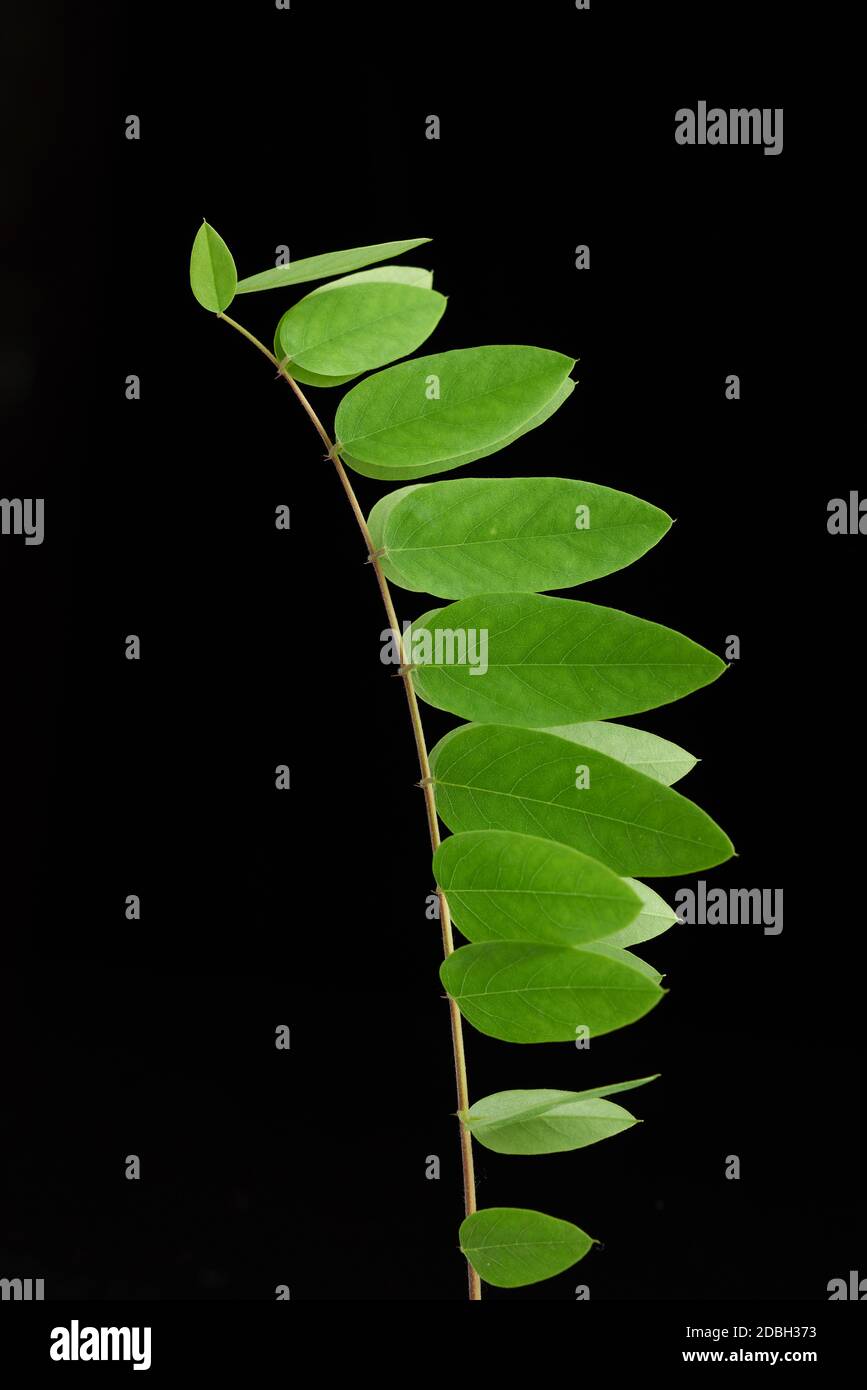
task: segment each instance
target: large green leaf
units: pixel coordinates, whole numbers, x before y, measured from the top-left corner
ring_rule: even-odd
[[[698,760],[675,744],[652,733],[626,725],[596,721],[549,727],[544,731],[581,745],[595,748],[667,785],[673,784],[692,770]]]
[[[557,1090],[512,1090],[493,1094],[476,1103],[460,1116],[474,1138],[493,1151],[506,1154],[523,1155],[563,1152],[584,1147],[612,1136],[636,1124],[636,1119],[622,1107],[597,1096],[587,1097],[582,1093]]]
[[[575,1042],[578,1037],[595,1037],[627,1025],[642,1017],[662,999],[664,990],[623,953],[614,953],[613,957],[591,948],[560,947],[524,942],[496,942],[459,947],[440,966],[440,979],[466,1019],[483,1034],[516,1043]]]
[[[727,668],[721,659],[674,630],[616,610],[574,600],[541,595],[512,593],[476,596],[447,605],[413,624],[408,650],[416,693],[429,703],[466,719],[541,728],[577,721],[601,719],[643,711],[679,698],[715,680]]]
[[[433,749],[430,759],[439,816],[455,832],[494,828],[545,837],[571,846],[603,862],[622,875],[664,876],[693,873],[720,863],[734,853],[730,840],[705,812],[677,792],[599,752],[538,731],[491,725],[470,725],[451,731]],[[588,770],[576,777],[576,766]]]
[[[460,479],[406,487],[384,497],[373,508],[367,521],[377,549],[384,551],[380,562],[387,577],[404,588],[450,598],[501,592],[535,592],[583,583],[628,565],[655,544],[671,526],[671,519],[657,508],[630,495],[599,486],[564,478],[529,477],[509,479]],[[585,510],[590,525],[578,527]]]
[[[507,1288],[519,1287],[541,1281],[562,1272],[583,1258],[595,1242],[575,1225],[532,1210],[512,1208],[487,1208],[476,1212],[465,1218],[460,1227],[460,1248],[480,1277],[493,1286]]]
[[[629,948],[656,937],[670,929],[678,920],[677,915],[656,892],[639,880],[628,878],[624,881],[637,893],[642,902],[642,908],[638,916],[629,924],[606,938],[606,944],[622,948]]]
[[[281,360],[288,358],[287,367],[291,374],[294,364],[310,372],[326,376],[361,373],[414,351],[432,332],[445,309],[446,299],[440,293],[415,286],[380,282],[335,287],[327,293],[313,293],[304,297],[282,316],[278,330]]]
[[[433,271],[411,266],[392,266],[386,265],[356,272],[327,282],[316,287],[310,294],[322,294],[336,288],[352,284],[368,284],[372,282],[381,282],[405,284],[431,290],[433,282]]]
[[[427,242],[431,238],[420,238],[410,240],[386,242],[303,258],[284,265],[270,268],[262,272],[243,279],[237,284],[237,293],[241,294],[271,289],[278,289],[301,283],[338,276],[377,262],[391,259]]]
[[[566,380],[575,360],[550,350],[520,346],[499,345],[442,352],[396,365],[365,379],[343,397],[336,413],[335,430],[340,450],[353,469],[373,477],[402,481],[452,469],[497,451],[550,416],[575,384]]]
[[[227,245],[220,235],[207,222],[203,222],[194,240],[190,262],[190,283],[194,296],[202,306],[212,312],[222,313],[233,300],[236,291],[237,277],[234,261]]]
[[[528,940],[563,945],[576,945],[607,936],[627,925],[640,911],[641,898],[623,879],[595,860],[567,846],[546,839],[499,830],[476,830],[448,837],[435,853],[433,864],[436,881],[445,894],[456,925],[469,941]]]

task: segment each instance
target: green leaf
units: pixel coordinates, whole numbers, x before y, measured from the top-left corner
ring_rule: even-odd
[[[289,365],[285,365],[285,369],[298,382],[305,385],[323,388],[329,388],[338,386],[355,379],[359,373],[352,373],[342,376],[331,376],[314,373],[305,370],[297,364],[291,364],[291,370]],[[274,339],[274,355],[282,363],[285,356],[281,345],[280,336],[283,321],[282,316],[276,327]]]
[[[595,720],[640,712],[679,698],[715,680],[726,668],[724,661],[686,637],[660,625],[619,611],[579,601],[532,594],[493,594],[460,600],[413,624],[406,646],[416,693],[428,703],[466,719],[541,728],[581,720]]]
[[[706,813],[677,792],[599,752],[538,731],[491,725],[471,725],[452,730],[433,748],[430,758],[439,815],[451,830],[502,829],[549,838],[589,854],[622,875],[668,876],[696,872],[722,862],[735,852],[728,838]],[[588,772],[576,775],[579,766]]]
[[[400,266],[383,266],[361,271],[338,278],[316,287],[310,294],[321,294],[336,288],[351,284],[366,284],[372,282],[385,282],[405,284],[431,290],[433,282],[433,272],[422,267]]]
[[[642,902],[642,907],[638,916],[627,926],[606,938],[606,944],[622,948],[629,948],[656,937],[668,930],[678,921],[677,914],[665,903],[663,899],[645,884],[638,880],[628,878],[624,881],[638,894]]]
[[[386,242],[308,257],[269,269],[239,281],[236,293],[241,294],[271,289],[278,289],[301,283],[338,276],[376,262],[391,259],[430,241],[430,238]]]
[[[433,278],[432,272],[417,267],[399,266],[386,266],[358,272],[316,287],[308,296],[319,295],[345,285],[378,282],[396,283],[410,285],[425,289],[431,289]],[[296,362],[292,362],[290,373],[299,383],[320,388],[332,388],[356,379],[359,374],[356,370],[344,375],[327,375],[306,370]],[[274,340],[274,354],[281,362],[285,356],[281,342],[281,330],[285,314],[278,323]]]
[[[663,996],[664,990],[622,952],[612,957],[592,948],[561,947],[521,942],[496,942],[459,947],[440,966],[441,981],[465,1018],[483,1034],[514,1043],[575,1042],[577,1037],[596,1037],[632,1023],[652,1009]]]
[[[664,976],[656,967],[636,956],[632,952],[619,946],[612,945],[609,940],[587,943],[581,949],[603,956],[609,960],[626,964],[640,971],[648,981],[654,984],[660,984]]]
[[[601,1141],[635,1125],[637,1121],[627,1110],[595,1095],[559,1090],[510,1090],[491,1095],[477,1102],[460,1116],[473,1137],[486,1147],[496,1152],[514,1155],[528,1155],[570,1151]]]
[[[630,495],[600,486],[563,478],[529,477],[509,479],[460,479],[406,487],[384,497],[373,508],[367,521],[377,549],[386,551],[380,561],[387,578],[406,589],[459,599],[481,593],[530,592],[574,586],[613,572],[633,562],[659,541],[672,524],[670,518],[657,508]],[[591,524],[585,530],[575,527],[585,507]]]
[[[544,731],[576,743],[596,749],[667,785],[673,784],[692,770],[698,760],[675,744],[652,733],[621,724],[593,721],[577,724],[547,727]]]
[[[220,314],[230,305],[236,293],[237,275],[234,261],[226,243],[207,222],[203,222],[194,240],[190,262],[190,283],[195,298],[205,309]]]
[[[582,1259],[595,1242],[575,1225],[532,1210],[500,1207],[483,1209],[465,1218],[460,1227],[460,1249],[483,1280],[496,1287],[511,1288],[532,1284],[559,1274]]]
[[[446,895],[454,923],[471,942],[527,940],[562,945],[576,945],[607,936],[627,925],[640,911],[641,899],[623,879],[595,860],[567,846],[533,836],[498,830],[477,830],[447,837],[434,854],[433,866],[436,882]]]
[[[278,329],[281,360],[288,357],[287,368],[291,374],[295,365],[324,377],[361,373],[414,351],[432,332],[445,309],[447,299],[439,293],[414,286],[377,282],[337,287],[326,293],[306,295],[282,316]]]
[[[501,449],[553,413],[575,384],[566,380],[575,360],[559,353],[531,347],[499,345],[437,353],[394,366],[365,379],[344,396],[336,413],[335,432],[346,462],[364,475],[392,480],[407,480],[455,468]]]

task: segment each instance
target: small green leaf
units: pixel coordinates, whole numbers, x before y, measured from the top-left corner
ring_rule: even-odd
[[[594,948],[560,947],[521,942],[496,942],[459,947],[440,966],[441,981],[465,1018],[483,1034],[514,1043],[575,1042],[577,1037],[596,1037],[632,1023],[652,1009],[664,995],[658,984],[623,953],[605,954]]]
[[[562,1272],[582,1259],[595,1242],[575,1225],[532,1210],[513,1208],[487,1208],[476,1212],[465,1218],[460,1227],[460,1248],[471,1265],[485,1282],[497,1287],[514,1288],[542,1281]]]
[[[557,1090],[511,1090],[491,1095],[475,1103],[461,1118],[475,1139],[494,1152],[515,1155],[543,1154],[575,1150],[611,1137],[636,1124],[635,1117],[621,1107],[597,1096],[588,1097],[580,1093]]]
[[[410,486],[387,495],[374,506],[367,521],[377,549],[386,551],[380,562],[387,578],[404,588],[450,598],[501,592],[531,592],[575,586],[625,567],[655,545],[672,524],[669,517],[654,506],[609,488],[563,478],[530,477],[509,479],[462,479]]]
[[[539,731],[475,724],[454,729],[437,744],[430,756],[438,814],[452,831],[499,829],[546,837],[590,855],[622,875],[663,876],[696,872],[728,859],[734,851],[728,838],[703,810],[677,792],[598,752]]]
[[[620,611],[578,601],[540,594],[488,594],[460,600],[413,624],[407,649],[416,693],[430,704],[469,720],[543,728],[581,720],[595,720],[640,712],[679,698],[717,679],[726,668],[720,658],[674,630]]]
[[[278,329],[281,359],[288,358],[287,368],[291,374],[294,365],[323,376],[357,374],[382,365],[415,350],[433,331],[446,307],[445,297],[434,291],[408,285],[375,282],[335,287],[327,293],[308,294],[282,316]]]
[[[236,293],[237,277],[234,261],[226,243],[207,222],[203,222],[194,240],[190,262],[190,283],[195,298],[205,309],[220,314],[230,305]]]
[[[274,267],[239,281],[236,293],[241,294],[271,289],[278,289],[301,283],[334,277],[377,262],[391,259],[430,241],[430,237],[408,240],[386,242],[303,258],[281,266]]]
[[[584,746],[592,747],[666,785],[671,785],[692,770],[698,760],[675,744],[652,733],[626,725],[596,721],[576,724],[546,727],[544,731]]]
[[[642,907],[638,916],[628,925],[605,939],[608,944],[622,948],[629,948],[656,937],[669,930],[678,920],[677,916],[658,894],[641,881],[630,878],[623,880],[636,892],[642,901]]]
[[[449,470],[497,451],[550,416],[575,384],[566,380],[575,360],[553,351],[530,347],[497,345],[437,353],[388,368],[360,382],[341,401],[334,421],[338,442],[347,463],[367,476],[402,481]]]
[[[433,272],[422,268],[409,266],[390,266],[386,265],[353,273],[317,286],[310,294],[320,294],[349,284],[366,284],[372,282],[384,282],[406,284],[431,290],[433,282]]]
[[[455,924],[469,941],[528,940],[561,945],[576,945],[610,935],[628,924],[640,910],[641,899],[625,881],[597,861],[569,847],[546,839],[499,830],[476,830],[448,837],[438,848],[433,861],[435,879],[446,896]]]

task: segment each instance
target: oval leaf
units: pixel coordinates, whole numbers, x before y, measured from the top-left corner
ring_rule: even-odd
[[[679,780],[695,767],[698,760],[675,744],[652,733],[629,726],[601,721],[591,721],[577,724],[547,727],[544,731],[584,746],[592,747],[669,786]]]
[[[488,1208],[476,1212],[465,1218],[460,1227],[460,1249],[482,1279],[495,1287],[512,1288],[531,1284],[554,1276],[581,1260],[595,1242],[575,1225],[532,1210],[512,1208]]]
[[[414,623],[407,647],[416,693],[429,703],[466,719],[543,728],[577,720],[594,720],[643,711],[679,698],[717,679],[727,666],[720,658],[673,630],[620,611],[578,601],[541,595],[515,593],[478,596],[457,601]]]
[[[526,940],[573,946],[613,934],[635,918],[642,901],[626,882],[597,861],[565,845],[532,836],[497,830],[477,830],[447,837],[434,856],[433,867],[437,883],[446,895],[455,924],[469,941]]]
[[[601,1098],[585,1098],[574,1092],[553,1090],[514,1090],[497,1093],[478,1101],[461,1117],[474,1138],[491,1150],[504,1154],[521,1155],[543,1154],[575,1150],[613,1136],[636,1124],[636,1119],[622,1107]]]
[[[451,830],[502,829],[549,838],[589,854],[622,875],[662,876],[696,872],[722,862],[734,853],[730,840],[705,812],[677,792],[596,751],[538,731],[491,725],[469,725],[450,732],[433,748],[430,758],[439,815]]]
[[[409,240],[388,242],[349,249],[291,261],[285,265],[274,267],[241,280],[237,286],[237,293],[241,294],[271,289],[278,289],[301,283],[338,276],[376,262],[391,259],[430,241],[430,237]]]
[[[606,938],[606,944],[622,948],[628,948],[654,938],[669,930],[678,920],[677,914],[666,904],[662,898],[645,884],[638,880],[628,878],[624,880],[640,897],[642,906],[638,916],[627,926]]]
[[[310,372],[327,376],[361,373],[414,351],[432,332],[446,308],[446,298],[437,292],[408,285],[374,282],[336,287],[326,293],[307,295],[284,314],[278,328],[281,360],[287,358],[290,374],[295,364]]]
[[[203,222],[194,240],[190,262],[190,283],[194,296],[201,305],[212,312],[221,313],[229,306],[235,296],[237,281],[235,264],[227,244],[207,222]]]
[[[566,381],[575,360],[556,352],[532,347],[496,345],[430,355],[391,367],[359,383],[341,401],[334,424],[339,448],[352,468],[374,477],[405,480],[449,470],[499,450],[552,414],[574,384]]]
[[[671,519],[659,509],[630,495],[601,486],[560,478],[533,477],[508,479],[461,479],[403,488],[377,502],[367,519],[376,548],[385,552],[379,561],[388,579],[404,588],[450,598],[501,592],[530,592],[574,586],[625,567],[654,546],[670,527]],[[576,525],[585,513],[589,521],[586,528]]]
[[[662,999],[664,991],[621,952],[621,958],[612,958],[593,949],[547,946],[521,942],[500,942],[462,946],[448,956],[439,969],[441,981],[463,1015],[480,1033],[514,1043],[575,1042],[579,1028],[588,1030],[580,1036],[596,1037],[627,1025],[642,1017]]]

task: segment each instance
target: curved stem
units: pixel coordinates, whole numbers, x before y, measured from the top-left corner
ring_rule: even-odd
[[[406,659],[402,635],[387,579],[383,572],[364,515],[334,444],[300,387],[276,356],[258,339],[240,324],[223,312],[218,317],[237,330],[269,360],[289,385],[314,426],[333,463],[367,548],[369,561],[374,571],[390,627],[399,646],[402,677],[407,698],[421,775],[431,847],[435,852],[441,843],[427,747],[417,698]],[[448,997],[459,1113],[469,1109],[469,1100],[461,1015],[455,1001]],[[460,1132],[465,1214],[469,1215],[476,1211],[474,1168],[471,1133],[460,1120]],[[450,912],[445,896],[438,890],[444,957],[450,956],[454,950]],[[481,1300],[480,1279],[468,1261],[469,1299]]]

